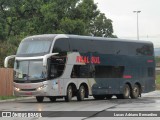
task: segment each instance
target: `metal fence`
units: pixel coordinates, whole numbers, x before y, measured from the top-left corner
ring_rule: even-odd
[[[13,95],[13,69],[9,68],[0,68],[0,96],[9,96]]]

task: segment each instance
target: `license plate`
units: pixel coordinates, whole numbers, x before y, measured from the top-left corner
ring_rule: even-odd
[[[28,92],[26,93],[24,94],[26,95],[32,95],[32,92]]]

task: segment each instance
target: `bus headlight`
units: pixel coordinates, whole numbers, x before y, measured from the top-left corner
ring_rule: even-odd
[[[17,91],[20,91],[20,88],[15,87],[16,92]]]
[[[47,86],[44,85],[39,87],[38,86],[37,91],[43,90],[42,89]]]
[[[41,87],[39,87],[38,86],[37,91],[39,91],[43,89],[42,85]]]

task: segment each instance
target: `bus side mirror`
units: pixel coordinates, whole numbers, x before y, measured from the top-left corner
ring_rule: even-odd
[[[12,59],[16,57],[16,55],[10,55],[12,56],[8,56],[5,58],[4,65],[5,68],[8,68],[8,62],[11,58]]]
[[[47,66],[47,59],[54,55],[60,54],[58,53],[51,53],[49,54],[44,55],[43,60],[43,66]]]

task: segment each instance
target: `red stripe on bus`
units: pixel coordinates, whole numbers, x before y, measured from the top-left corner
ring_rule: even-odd
[[[133,77],[130,75],[125,75],[124,74],[123,78],[129,79]]]

